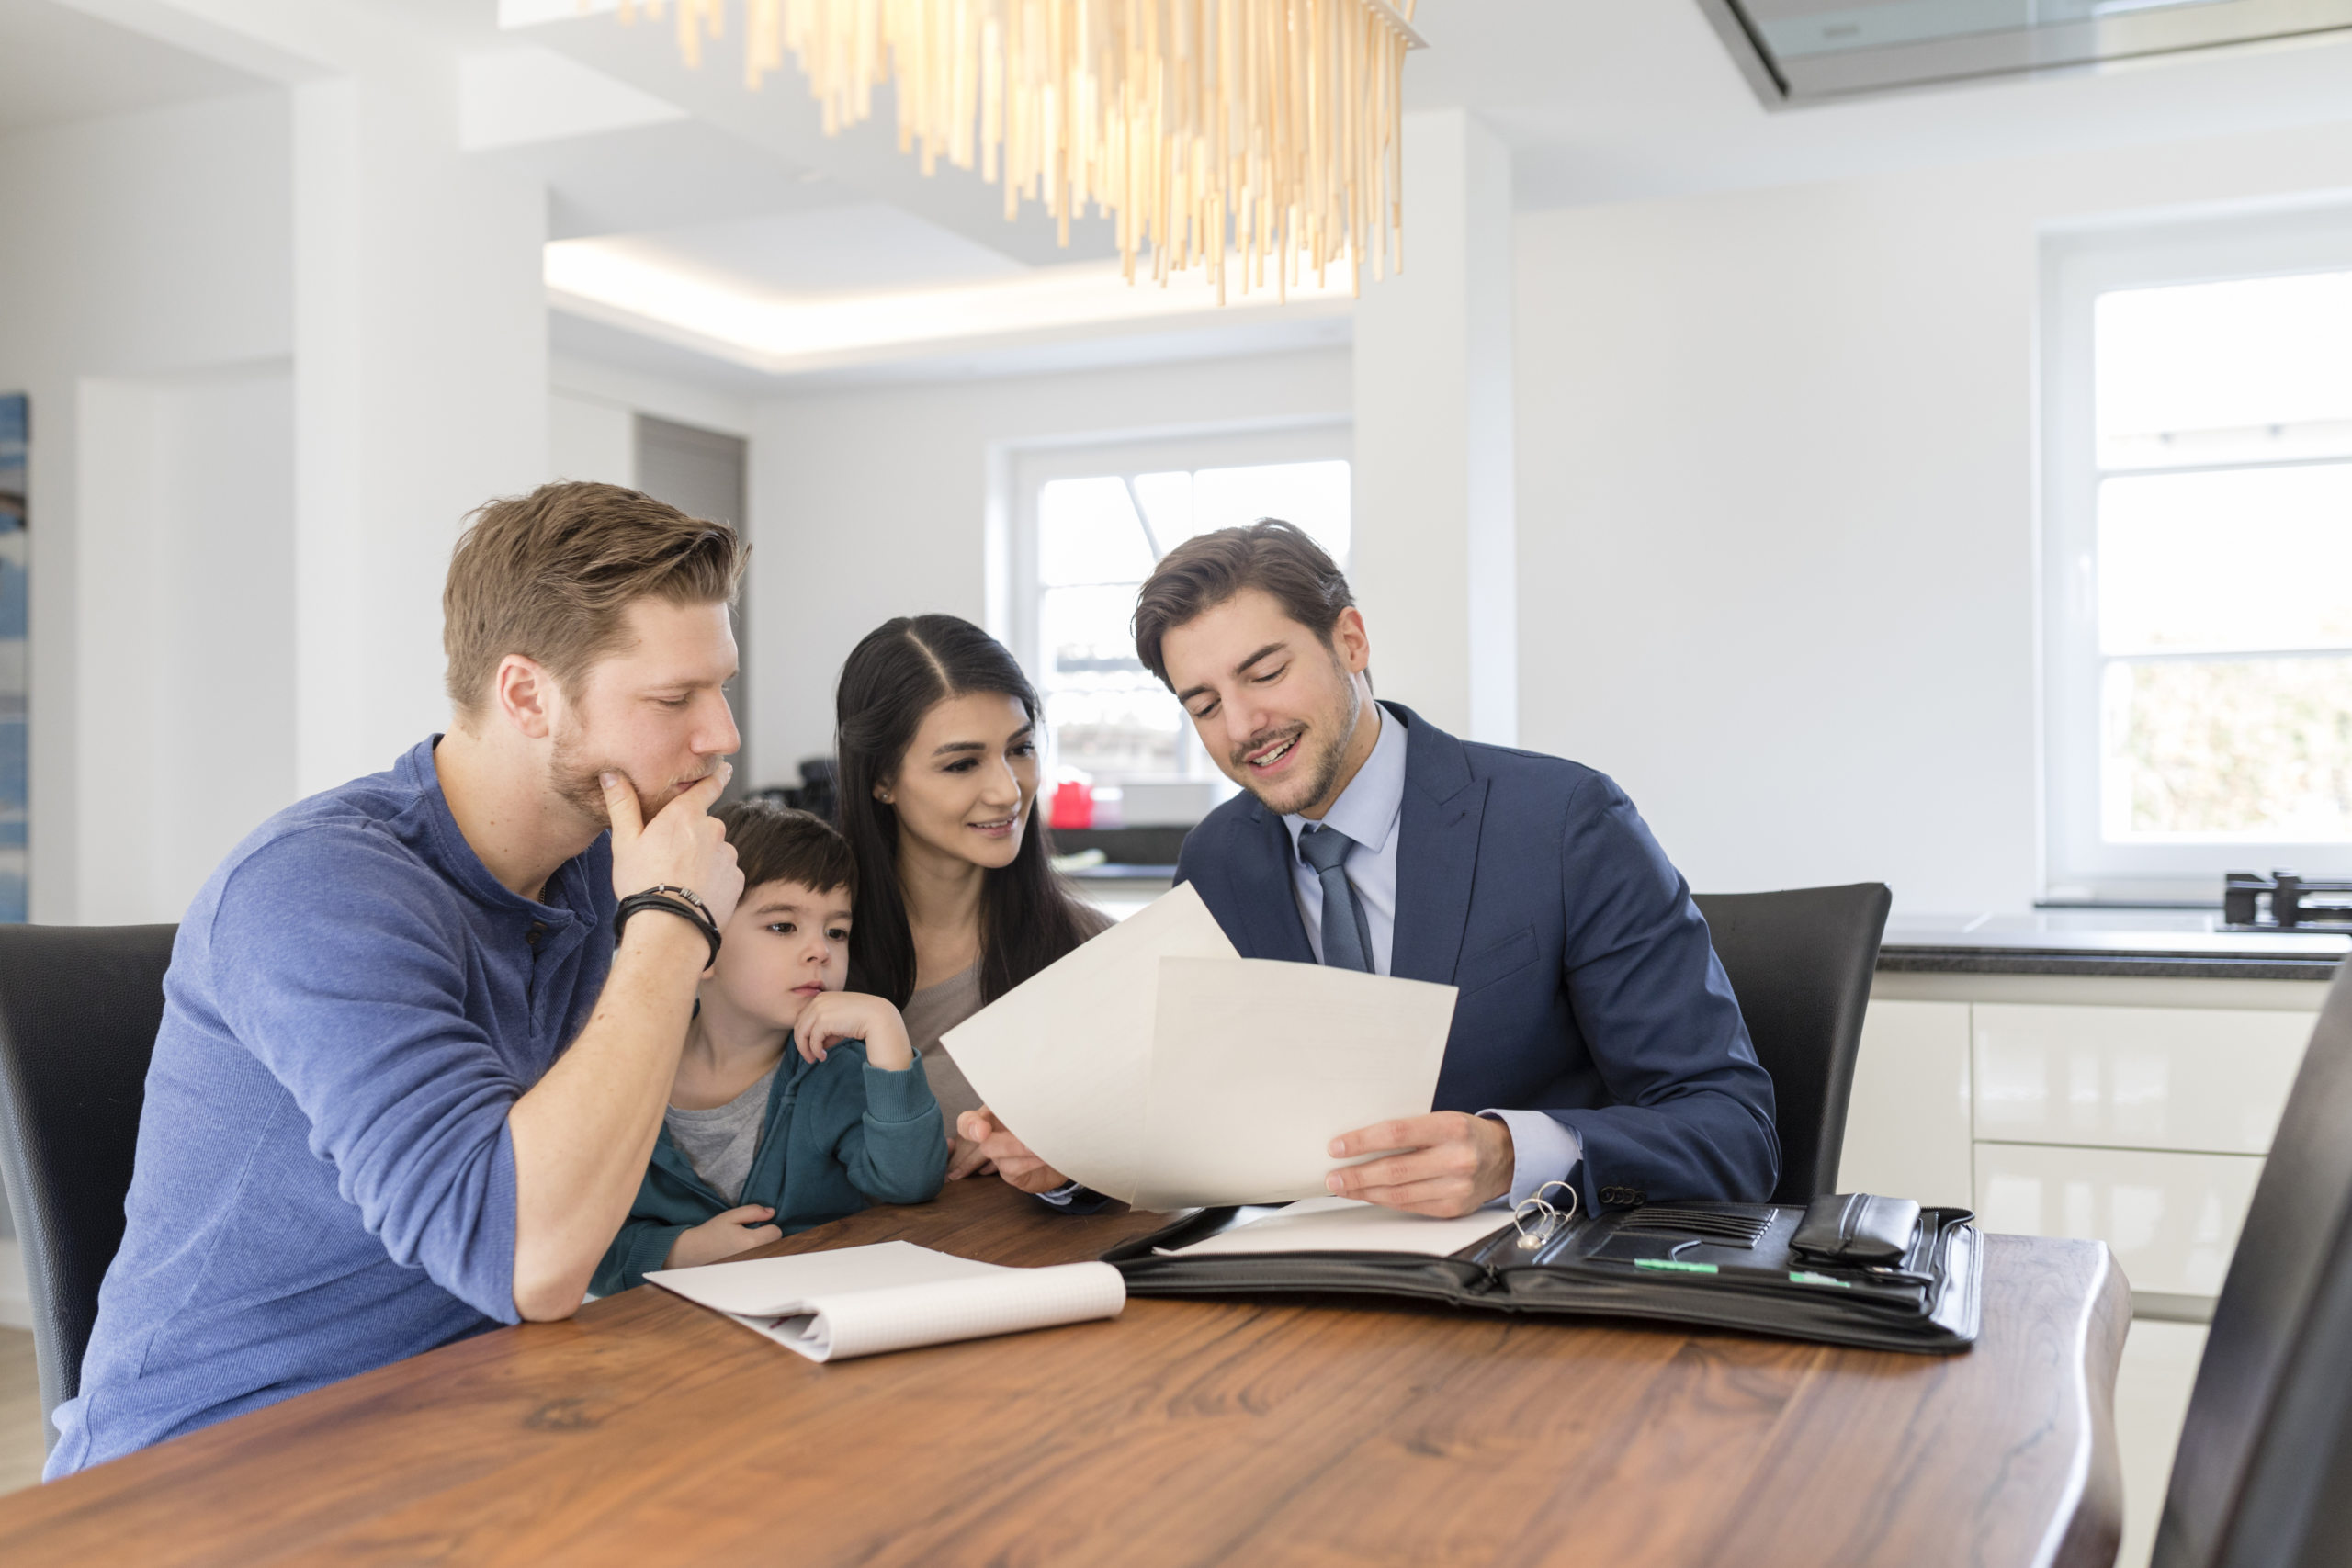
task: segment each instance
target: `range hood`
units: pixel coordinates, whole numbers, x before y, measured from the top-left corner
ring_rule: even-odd
[[[1932,85],[2096,66],[2099,63],[2352,29],[2352,0],[1698,0],[1762,101],[1775,108]]]

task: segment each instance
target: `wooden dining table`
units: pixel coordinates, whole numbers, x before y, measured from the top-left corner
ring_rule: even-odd
[[[1967,1353],[1915,1356],[1610,1319],[1532,1318],[1341,1300],[1130,1300],[1116,1320],[817,1365],[719,1315],[650,1285],[589,1304],[569,1322],[499,1328],[0,1500],[0,1563],[625,1564],[1742,1564],[2107,1568],[2120,1533],[2111,1396],[2130,1296],[2102,1244],[1996,1235],[1985,1238],[1983,1335]],[[779,1255],[899,1238],[997,1263],[1042,1264],[1084,1259],[1165,1222],[1140,1213],[1065,1217],[986,1178],[955,1183],[933,1204],[874,1209],[763,1249]]]

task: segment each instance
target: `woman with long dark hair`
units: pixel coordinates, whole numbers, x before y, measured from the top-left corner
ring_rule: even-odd
[[[849,988],[884,998],[900,1009],[954,1145],[948,1176],[960,1179],[988,1164],[978,1145],[956,1134],[958,1118],[981,1107],[938,1037],[1109,925],[1108,918],[1080,901],[1050,865],[1045,828],[1037,819],[1041,703],[1011,651],[981,629],[954,615],[930,615],[891,619],[861,640],[845,661],[837,690],[839,822],[855,854],[859,880],[850,942]],[[1001,1173],[1030,1191],[1057,1186],[1060,1177],[1029,1157]]]

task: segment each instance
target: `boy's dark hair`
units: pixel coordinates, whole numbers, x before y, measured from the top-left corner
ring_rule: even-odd
[[[712,814],[721,822],[727,841],[735,848],[746,891],[765,884],[789,880],[819,893],[842,888],[855,894],[856,867],[849,843],[834,827],[815,815],[764,800],[750,799],[721,807]]]
[[[1258,523],[1205,533],[1180,544],[1164,557],[1140,590],[1132,625],[1138,659],[1164,683],[1169,682],[1161,646],[1167,633],[1250,588],[1272,594],[1289,616],[1314,631],[1328,649],[1333,646],[1332,633],[1342,613],[1355,604],[1347,581],[1332,559],[1305,531],[1286,521],[1261,518]]]

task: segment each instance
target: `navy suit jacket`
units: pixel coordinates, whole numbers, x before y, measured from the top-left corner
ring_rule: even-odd
[[[1732,989],[1686,885],[1622,791],[1607,776],[1563,759],[1459,740],[1395,703],[1383,705],[1407,727],[1407,782],[1400,816],[1393,975],[1459,987],[1434,1110],[1542,1109],[1581,1137],[1583,1200],[1591,1207],[1701,1199],[1766,1201],[1780,1168],[1772,1084],[1755,1054]],[[1314,963],[1291,883],[1292,845],[1282,818],[1245,793],[1216,808],[1183,842],[1176,881],[1192,883],[1243,956]]]

